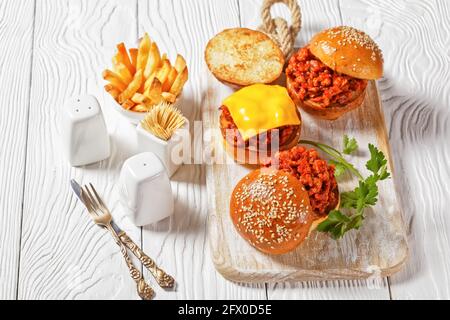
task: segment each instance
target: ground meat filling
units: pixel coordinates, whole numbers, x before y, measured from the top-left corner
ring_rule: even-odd
[[[317,215],[322,216],[326,215],[331,210],[335,208],[338,202],[338,189],[336,180],[334,174],[335,169],[333,165],[328,165],[326,161],[320,158],[316,149],[308,149],[301,146],[297,146],[292,149],[276,153],[273,159],[264,164],[267,166],[275,166],[282,170],[289,172],[299,179],[307,191],[310,199],[310,203],[312,208]]]
[[[222,136],[226,139],[229,144],[239,147],[254,147],[258,149],[270,150],[272,142],[272,130],[278,130],[279,146],[287,145],[295,136],[299,126],[297,125],[292,125],[284,126],[274,129],[269,130],[247,140],[244,141],[226,106],[223,106],[219,109],[221,110],[220,121],[220,125]],[[273,137],[278,137],[275,133]]]
[[[294,89],[298,98],[302,101],[308,100],[317,103],[324,108],[334,104],[346,105],[357,97],[367,87],[367,80],[359,79],[343,74],[338,73],[329,68],[314,56],[306,46],[292,56],[286,69],[286,76],[292,80]]]

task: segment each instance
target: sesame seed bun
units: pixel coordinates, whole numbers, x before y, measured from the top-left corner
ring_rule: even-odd
[[[336,71],[359,79],[374,80],[383,76],[383,61],[382,52],[374,41],[364,32],[348,26],[339,26],[317,33],[311,40],[309,46],[310,52],[330,68]]]
[[[213,37],[208,43],[205,50],[205,60],[209,69],[218,80],[224,83],[234,86],[245,86],[257,83],[271,83],[278,79],[282,72],[285,60],[283,54],[277,44],[265,34],[261,32],[245,28],[235,28],[224,30]]]
[[[282,254],[292,251],[305,240],[314,225],[314,221],[318,219],[311,208],[307,191],[296,177],[286,172],[272,168],[261,168],[250,173],[241,180],[235,187],[231,196],[230,205],[230,213],[232,221],[240,235],[253,246],[260,251],[270,254]]]

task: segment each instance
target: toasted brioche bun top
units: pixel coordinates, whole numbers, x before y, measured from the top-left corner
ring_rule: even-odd
[[[244,28],[225,29],[212,38],[208,43],[205,52],[205,58],[208,68],[218,80],[236,85],[243,86],[259,83],[270,83],[275,81],[282,73],[284,64],[284,57],[279,47],[265,34],[261,32]]]
[[[233,191],[230,202],[230,213],[232,221],[240,235],[253,246],[263,252],[271,254],[282,254],[293,250],[308,237],[313,222],[317,219],[311,208],[307,192],[299,180],[292,175],[283,171],[272,168],[262,168],[251,172],[238,183]]]
[[[317,33],[311,40],[309,46],[311,53],[319,59],[326,65],[337,72],[361,79],[373,80],[382,77],[383,73],[383,61],[382,52],[374,41],[365,33],[352,27],[344,26],[339,26]]]

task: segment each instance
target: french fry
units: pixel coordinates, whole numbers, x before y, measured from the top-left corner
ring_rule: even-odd
[[[129,83],[128,87],[119,95],[119,103],[123,104],[122,103],[129,99],[137,92],[141,85],[143,81],[143,72],[140,68],[138,70],[134,76],[133,80]]]
[[[144,92],[150,87],[152,83],[154,78],[155,78],[156,72],[155,72],[151,74],[146,80],[144,84]]]
[[[161,57],[161,61],[159,67],[161,67],[164,60],[168,60],[167,55],[165,52]]]
[[[141,39],[138,48],[133,48],[127,49],[124,43],[117,44],[117,52],[112,59],[113,63],[113,68],[104,70],[103,77],[109,83],[104,86],[105,90],[125,109],[137,112],[147,112],[155,105],[163,101],[170,103],[174,103],[181,92],[185,83],[188,79],[188,71],[185,60],[182,56],[178,54],[172,67],[166,53],[161,55],[157,44],[151,41],[149,36],[146,32]]]
[[[149,52],[151,46],[151,42],[149,37],[147,33],[145,33],[139,45],[138,52],[136,69],[144,71],[145,68],[147,63]]]
[[[155,42],[154,41],[151,45],[147,62],[144,73],[144,77],[147,78],[153,73],[154,73],[159,66],[161,61],[160,53],[158,48]]]
[[[109,82],[110,82],[111,85],[120,92],[124,91],[127,87],[127,85],[122,81],[120,76],[113,72],[113,71],[107,69],[103,71],[102,75],[105,80]]]
[[[171,69],[169,72],[165,82],[163,83],[162,90],[164,92],[168,92],[170,89],[176,78],[178,74],[177,70],[173,67],[171,67]]]
[[[182,90],[184,85],[188,79],[188,69],[186,68],[184,68],[183,72],[178,74],[174,82],[171,87],[169,92],[177,96],[181,93]]]
[[[104,86],[106,92],[107,91],[114,99],[118,99],[117,98],[120,93],[119,90],[115,89],[112,84],[108,84]]]
[[[149,98],[148,98],[143,94],[139,93],[135,93],[131,99],[134,103],[139,104],[146,104],[150,102]]]
[[[135,105],[136,104],[132,101],[128,99],[128,100],[125,101],[121,104],[124,109],[128,110],[132,109]]]
[[[183,71],[186,67],[186,62],[184,58],[179,54],[177,54],[177,57],[175,62],[174,67],[178,73],[182,73]]]
[[[118,56],[118,60],[124,64],[132,75],[136,72],[136,68],[133,65],[131,61],[126,48],[123,42],[117,45],[118,53],[116,56]]]
[[[120,76],[121,80],[126,84],[128,84],[133,80],[133,76],[132,75],[124,63],[120,62],[116,62],[115,64],[114,62],[114,70],[116,74]]]
[[[156,78],[154,78],[152,83],[148,89],[146,90],[144,94],[150,99],[151,103],[155,104],[160,102],[162,99],[161,95],[162,91],[162,85],[160,81]]]
[[[130,110],[137,112],[147,112],[149,109],[150,108],[143,104],[140,104],[133,106]]]
[[[115,90],[114,86],[109,83],[110,84],[106,84],[104,87],[105,91],[110,92],[108,91]]]
[[[176,99],[176,96],[173,94],[169,92],[162,92],[161,95],[164,100],[169,103],[175,103]]]
[[[163,84],[166,80],[172,67],[171,66],[169,60],[165,59],[167,60],[163,60],[163,63],[161,67],[156,74],[155,77],[159,79],[159,81]]]
[[[135,70],[136,70],[137,64],[138,49],[136,48],[130,48],[129,50],[130,60],[131,58],[131,63]]]

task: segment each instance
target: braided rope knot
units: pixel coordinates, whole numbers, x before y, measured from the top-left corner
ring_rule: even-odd
[[[295,39],[301,28],[301,12],[297,0],[265,0],[261,10],[262,25],[258,29],[268,35],[278,44],[286,59],[290,56],[294,48]],[[286,5],[291,12],[292,25],[290,27],[287,21],[281,17],[272,18],[270,10],[272,6],[277,3],[282,3]]]

